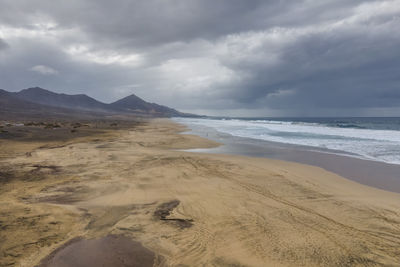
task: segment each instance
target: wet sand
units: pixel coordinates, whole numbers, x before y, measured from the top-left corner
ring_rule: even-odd
[[[68,242],[63,246],[52,253],[42,261],[38,267],[68,267],[72,266],[77,267],[99,266],[106,267],[124,267],[128,266],[135,267],[151,267],[154,265],[156,255],[151,251],[143,247],[141,244],[123,236],[118,236],[111,235],[101,238],[88,240],[76,238]]]
[[[116,262],[117,250],[138,260],[137,248],[155,260],[154,266],[393,266],[400,265],[400,195],[359,184],[320,168],[283,161],[232,155],[207,154],[186,152],[181,149],[212,148],[216,143],[194,135],[180,134],[186,128],[166,120],[155,120],[131,128],[106,131],[100,134],[45,146],[15,141],[13,145],[20,153],[0,158],[1,173],[0,204],[0,266],[34,266],[62,259],[66,255],[75,255],[82,259],[97,252],[98,247],[113,247],[101,262]],[[109,242],[109,236],[120,237],[124,241]]]
[[[202,128],[201,130],[191,130],[190,133],[206,137],[222,144],[221,146],[208,149],[192,149],[193,152],[226,154],[241,155],[255,157],[261,157],[301,163],[323,168],[334,173],[362,184],[389,191],[400,193],[400,165],[362,159],[343,154],[346,152],[332,150],[318,151],[314,148],[310,147],[279,143],[253,139],[237,137],[222,133],[219,133],[211,129]]]

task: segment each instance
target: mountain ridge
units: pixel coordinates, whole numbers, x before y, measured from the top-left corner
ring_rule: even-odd
[[[61,108],[73,110],[74,112],[81,111],[102,113],[109,114],[132,114],[145,116],[158,117],[187,116],[196,116],[194,115],[180,112],[172,108],[154,103],[147,102],[134,94],[125,97],[109,104],[104,103],[84,94],[79,94],[71,95],[63,93],[58,93],[39,87],[33,87],[29,88],[23,89],[18,92],[11,92],[1,89],[0,90],[0,103],[7,104],[8,108],[16,110],[29,106],[31,110],[35,108],[42,110],[50,107],[55,108]],[[8,98],[8,105],[6,98]]]
[[[14,96],[18,98],[26,101],[49,106],[61,107],[81,109],[88,110],[97,110],[95,111],[107,110],[107,104],[101,102],[84,94],[71,95],[63,93],[57,93],[38,87],[32,87],[14,93]]]
[[[0,119],[26,119],[43,117],[50,118],[56,117],[59,118],[68,118],[87,117],[89,113],[84,111],[80,112],[68,108],[49,106],[40,104],[27,101],[16,97],[14,93],[6,91],[7,90],[0,89]]]

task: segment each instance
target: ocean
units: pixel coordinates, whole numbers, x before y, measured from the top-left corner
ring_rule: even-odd
[[[400,164],[400,118],[393,118],[389,117],[381,118],[369,118],[364,117],[360,118],[173,118],[176,122],[184,124],[191,128],[206,128],[214,130],[218,132],[238,137],[248,138],[286,144],[297,145],[308,148],[310,150],[332,153],[393,164]]]

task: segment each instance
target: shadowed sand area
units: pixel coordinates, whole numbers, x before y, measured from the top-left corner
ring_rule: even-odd
[[[60,260],[66,255],[80,257],[97,254],[97,247],[111,252],[96,259],[105,263],[119,252],[136,262],[143,256],[156,266],[400,266],[400,195],[361,185],[319,168],[295,163],[242,156],[194,153],[178,150],[183,149],[214,147],[216,143],[196,136],[178,134],[186,128],[166,120],[154,120],[134,127],[107,131],[101,134],[46,146],[36,146],[19,142],[12,144],[21,152],[10,157],[3,156],[1,160],[0,217],[0,266],[33,266]]]

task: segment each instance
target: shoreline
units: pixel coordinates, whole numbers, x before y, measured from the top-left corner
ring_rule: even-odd
[[[203,153],[238,155],[270,159],[274,159],[320,167],[324,169],[361,184],[384,190],[391,192],[400,193],[400,165],[365,159],[346,155],[346,151],[340,154],[329,151],[319,151],[310,147],[268,141],[235,136],[219,132],[213,129],[197,129],[188,125],[182,124],[188,127],[188,133],[193,134],[221,143],[221,146],[203,149],[193,149],[188,151]]]
[[[123,236],[121,240],[117,238],[114,248],[139,248],[156,262],[154,266],[332,266],[357,264],[366,265],[397,265],[400,249],[400,195],[362,185],[317,167],[277,160],[233,155],[210,154],[187,152],[181,149],[214,147],[217,143],[198,136],[181,133],[188,128],[164,119],[151,121],[129,128],[108,131],[104,134],[34,150],[29,154],[0,159],[1,166],[7,166],[7,172],[15,177],[2,185],[0,197],[0,219],[2,228],[0,246],[0,265],[34,266],[54,260],[61,260],[78,248],[84,247],[88,254],[81,250],[79,262],[86,262],[87,256],[102,252],[108,261],[120,256],[112,250],[100,250],[106,245],[103,240]],[[67,242],[81,237],[82,243]]]

